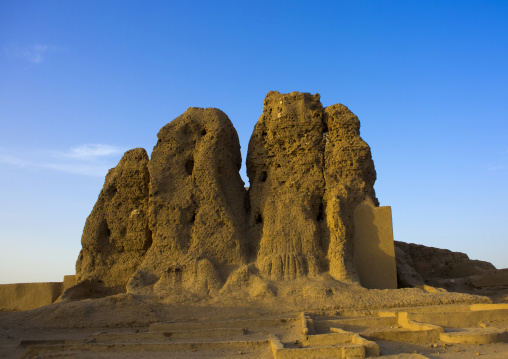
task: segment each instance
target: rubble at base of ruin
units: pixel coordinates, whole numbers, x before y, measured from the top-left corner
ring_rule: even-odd
[[[215,108],[191,108],[161,129],[150,159],[142,148],[126,152],[116,168],[110,169],[96,204],[86,222],[82,238],[82,250],[76,264],[77,285],[68,289],[63,298],[79,297],[83,291],[100,295],[124,292],[165,297],[176,295],[191,298],[214,297],[244,288],[250,295],[263,297],[277,295],[272,283],[327,277],[342,283],[360,284],[368,288],[397,288],[397,268],[404,270],[398,275],[409,285],[418,285],[422,279],[409,262],[417,259],[410,252],[395,264],[395,255],[405,249],[394,247],[389,207],[380,207],[373,188],[376,174],[369,146],[360,138],[360,121],[348,108],[340,104],[323,108],[318,94],[298,93],[281,94],[275,91],[267,93],[262,114],[255,127],[249,143],[246,165],[251,188],[246,188],[239,173],[242,162],[238,134],[226,114]],[[378,265],[370,269],[369,264],[377,257]]]

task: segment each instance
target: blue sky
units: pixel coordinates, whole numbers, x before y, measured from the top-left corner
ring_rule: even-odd
[[[159,129],[190,107],[218,107],[228,115],[238,131],[245,160],[248,141],[268,91],[320,93],[324,106],[342,102],[360,118],[362,137],[370,144],[378,176],[375,188],[381,204],[392,206],[395,239],[464,252],[472,258],[490,261],[499,268],[507,267],[508,207],[508,2],[504,1],[185,1],[0,1],[0,283],[61,280],[64,275],[74,273],[82,229],[102,187],[106,171],[117,164],[124,151],[141,146],[151,153]],[[247,183],[244,167],[241,173]]]

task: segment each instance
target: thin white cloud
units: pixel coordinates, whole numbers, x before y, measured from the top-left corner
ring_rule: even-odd
[[[0,164],[24,169],[37,170],[51,170],[81,175],[104,176],[108,170],[116,165],[124,151],[121,147],[103,144],[87,144],[76,147],[64,152],[54,151],[25,151],[20,155],[18,154],[14,155],[7,153],[8,151],[0,148]]]
[[[49,47],[46,45],[34,45],[31,50],[27,55],[28,55],[28,60],[34,63],[38,63],[42,62],[44,54],[47,52]]]
[[[492,171],[496,171],[501,170],[507,167],[505,166],[507,165],[496,165],[498,166],[493,166],[488,168],[488,170]]]
[[[36,45],[22,47],[18,46],[11,46],[4,48],[4,53],[9,57],[23,60],[29,62],[33,64],[39,64],[43,62],[47,54],[51,52],[55,52],[57,49],[57,47],[44,44],[34,44]]]
[[[111,165],[99,164],[87,164],[65,163],[43,163],[40,167],[44,169],[80,175],[96,176],[100,177],[104,177],[110,168],[114,167],[116,164]]]
[[[115,146],[104,144],[86,144],[71,149],[68,153],[62,153],[62,156],[69,158],[85,160],[90,160],[98,158],[103,157],[120,154],[125,151],[121,148]]]
[[[10,165],[21,168],[26,167],[31,165],[31,162],[23,160],[14,156],[4,154],[0,154],[0,163]]]

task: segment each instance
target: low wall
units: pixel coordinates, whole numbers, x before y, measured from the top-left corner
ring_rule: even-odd
[[[76,276],[74,275],[67,275],[65,276],[64,276],[62,292],[69,288],[70,287],[75,285],[76,283]]]
[[[397,278],[395,254],[393,237],[391,207],[387,206],[383,207],[375,207],[372,202],[367,200],[360,204],[354,211],[354,226],[355,230],[354,243],[354,256],[355,264],[362,286],[369,289],[397,289]]]
[[[75,284],[75,276],[65,276],[63,282],[51,282],[29,283],[4,284],[0,286],[0,310],[5,311],[18,311],[29,310],[52,304],[62,293],[67,288]]]

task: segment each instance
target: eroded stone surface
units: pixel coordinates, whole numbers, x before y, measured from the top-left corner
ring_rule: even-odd
[[[319,95],[313,95],[301,93],[281,94],[277,92],[269,92],[265,99],[263,113],[257,123],[251,138],[247,158],[247,171],[250,181],[250,215],[249,222],[255,249],[258,249],[256,262],[262,273],[272,278],[289,280],[304,276],[315,276],[323,270],[324,254],[324,222],[322,201],[324,192],[323,159],[324,144],[323,137],[322,108]]]
[[[339,104],[323,108],[318,94],[269,92],[265,99],[263,113],[256,125],[249,144],[246,166],[251,188],[247,192],[239,174],[241,158],[238,136],[229,118],[219,109],[191,108],[161,129],[150,160],[142,148],[127,152],[117,167],[108,174],[105,185],[89,218],[83,234],[83,249],[77,264],[78,281],[114,291],[126,290],[137,294],[178,295],[204,297],[235,291],[241,278],[246,278],[247,290],[259,296],[268,297],[276,293],[269,282],[319,276],[328,273],[336,280],[359,283],[354,260],[354,209],[365,199],[378,206],[373,187],[376,175],[369,146],[360,137],[358,118],[346,107]]]
[[[416,244],[396,241],[395,244],[398,247],[411,258],[415,269],[425,281],[437,278],[457,278],[466,277],[479,274],[483,274],[486,271],[491,271],[496,269],[491,263],[477,260],[472,260],[464,253],[451,251],[446,249],[442,249]]]
[[[159,293],[197,292],[207,294],[220,288],[231,270],[247,262],[246,245],[248,237],[246,230],[246,192],[239,173],[241,162],[240,146],[236,131],[228,117],[218,109],[189,108],[186,112],[162,128],[158,135],[158,142],[152,153],[149,168],[151,180],[149,221],[154,241],[142,264],[129,283],[129,292],[153,291]]]
[[[420,274],[416,271],[414,267],[414,263],[411,257],[402,250],[396,245],[394,245],[396,261],[398,288],[412,287],[416,287],[425,285],[424,281]]]
[[[108,172],[103,188],[95,205],[86,222],[82,237],[82,249],[76,264],[76,278],[78,282],[86,279],[91,280],[96,291],[115,292],[125,291],[125,285],[140,263],[145,253],[152,243],[152,236],[148,224],[148,201],[149,187],[148,156],[144,149],[138,148],[126,152],[117,166]]]
[[[358,118],[343,105],[338,104],[323,109],[319,96],[295,92],[288,94],[270,92],[265,99],[263,113],[256,125],[250,141],[247,159],[247,172],[251,183],[250,192],[250,226],[257,254],[257,263],[262,273],[274,279],[293,279],[303,276],[312,276],[328,270],[335,279],[350,281],[358,281],[353,259],[353,211],[358,204],[368,197],[378,206],[373,187],[376,175],[369,147],[361,138],[359,132],[360,124]]]
[[[329,233],[328,257],[330,274],[336,279],[346,281],[359,281],[354,265],[353,254],[354,224],[354,209],[368,197],[375,206],[379,205],[373,186],[376,179],[376,174],[370,148],[360,136],[360,121],[345,105],[337,104],[324,108],[325,140],[325,168],[324,172],[325,186],[326,219]]]

